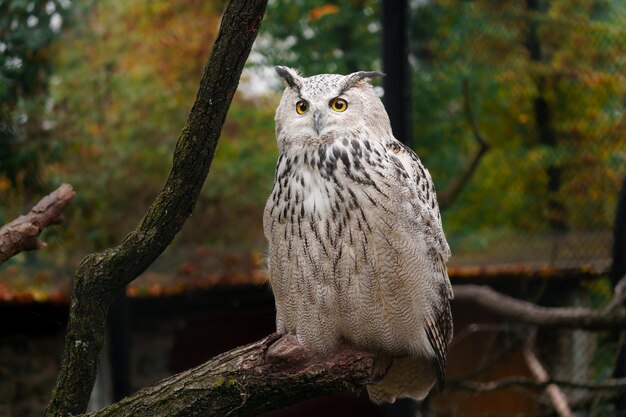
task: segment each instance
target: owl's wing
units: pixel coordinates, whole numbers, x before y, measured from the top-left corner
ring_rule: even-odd
[[[453,292],[447,273],[446,262],[450,255],[450,250],[444,234],[433,181],[428,171],[423,165],[413,150],[394,139],[386,143],[387,150],[395,169],[403,170],[408,176],[409,187],[412,191],[409,195],[412,218],[419,230],[423,230],[428,250],[427,254],[433,269],[433,274],[431,284],[434,291],[438,296],[431,300],[430,313],[426,325],[426,330],[429,341],[436,355],[439,372],[438,384],[441,388],[444,379],[447,355],[447,347],[452,337],[453,329],[449,300],[453,298]]]
[[[426,331],[428,339],[437,357],[438,373],[438,387],[441,391],[444,385],[448,345],[452,339],[453,331],[453,325],[449,299],[453,299],[453,294],[446,270],[445,263],[439,254],[435,254],[439,259],[434,262],[436,274],[443,280],[445,279],[445,283],[439,282],[436,289],[439,295],[438,300],[433,300],[431,307],[431,313],[426,324]]]
[[[405,145],[394,139],[386,143],[386,148],[391,158],[391,162],[395,168],[404,171],[408,176],[407,180],[412,191],[410,199],[410,203],[413,208],[415,219],[420,222],[421,228],[427,232],[428,238],[428,242],[435,251],[442,256],[444,263],[450,257],[450,250],[444,234],[434,184],[428,171],[421,162],[413,150]],[[444,281],[448,281],[447,274]]]

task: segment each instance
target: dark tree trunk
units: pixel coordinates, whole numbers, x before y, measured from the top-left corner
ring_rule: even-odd
[[[131,337],[130,322],[129,301],[126,295],[126,286],[118,291],[113,300],[109,313],[108,321],[109,343],[109,352],[111,368],[112,390],[113,401],[116,402],[127,396],[132,392],[131,373]]]
[[[410,115],[411,111],[410,102],[410,70],[408,60],[408,34],[407,30],[408,14],[408,0],[383,0],[382,7],[382,39],[383,71],[387,74],[383,81],[385,106],[389,115],[394,136],[399,140],[407,145],[412,146]]]
[[[554,129],[552,112],[546,98],[546,85],[547,81],[544,75],[533,76],[537,92],[533,100],[533,110],[536,129],[539,143],[552,150],[557,147],[557,139]],[[547,188],[547,218],[550,228],[555,231],[565,231],[567,227],[565,208],[560,200],[559,193],[561,186],[561,178],[562,168],[557,164],[551,163],[545,168],[548,181]],[[532,63],[542,63],[544,59],[538,34],[538,23],[535,15],[542,12],[541,0],[526,0],[526,6],[529,20],[525,45]]]

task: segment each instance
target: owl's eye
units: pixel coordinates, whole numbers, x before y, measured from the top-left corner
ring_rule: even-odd
[[[345,100],[340,98],[333,98],[329,103],[330,106],[334,111],[339,112],[344,112],[347,108],[349,103]]]
[[[308,110],[309,106],[308,102],[304,100],[299,100],[296,104],[296,109],[297,113],[301,115],[305,113]]]

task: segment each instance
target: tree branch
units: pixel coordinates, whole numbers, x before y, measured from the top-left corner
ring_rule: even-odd
[[[335,352],[326,356],[320,356],[302,347],[293,336],[284,336],[273,334],[264,339],[222,354],[197,367],[163,380],[155,385],[143,389],[117,403],[89,415],[91,417],[162,416],[176,417],[201,415],[218,417],[227,415],[234,417],[254,416],[266,411],[277,409],[305,400],[339,392],[360,392],[367,384],[380,380],[391,364],[391,359],[344,345]]]
[[[458,197],[463,189],[474,174],[478,166],[481,159],[490,147],[490,143],[486,141],[479,131],[475,117],[471,105],[469,90],[469,84],[468,80],[463,80],[463,87],[464,107],[470,127],[472,131],[475,140],[478,144],[478,148],[471,161],[463,173],[456,178],[449,186],[438,195],[439,209],[444,210],[450,206]]]
[[[612,299],[606,308],[606,309],[610,311],[612,310],[626,307],[626,275],[620,279],[615,286]]]
[[[75,194],[71,185],[67,184],[63,184],[36,204],[28,214],[21,216],[11,222],[0,228],[0,264],[4,263],[8,259],[23,251],[40,249],[46,246],[45,242],[39,240],[38,237],[43,230],[50,225],[59,223],[61,219],[61,214],[63,210],[70,202],[73,198]]]
[[[566,396],[556,383],[546,385],[545,390],[552,403],[554,410],[562,417],[573,417],[574,415],[569,405],[569,402]],[[537,381],[544,383],[550,380],[549,375],[546,370],[537,357],[528,346],[527,346],[522,349],[523,356],[529,369]]]
[[[467,302],[478,305],[487,311],[514,321],[532,324],[539,326],[572,328],[590,330],[604,330],[622,327],[626,326],[626,309],[615,300],[621,300],[622,294],[617,291],[614,299],[607,308],[600,310],[578,307],[567,308],[553,307],[543,307],[529,302],[516,299],[495,291],[487,286],[467,285],[454,285],[455,300]],[[618,283],[618,289],[625,286]],[[621,280],[626,283],[626,276]]]
[[[626,378],[613,379],[609,379],[602,381],[577,381],[561,379],[550,379],[543,381],[538,381],[534,379],[522,377],[510,377],[488,382],[484,382],[461,380],[450,380],[446,382],[447,387],[466,390],[474,393],[486,392],[519,386],[544,389],[549,386],[555,384],[564,388],[577,389],[583,389],[591,391],[613,391],[626,393]]]
[[[221,22],[220,29],[202,78],[195,102],[176,145],[172,169],[166,183],[135,230],[130,233],[119,246],[89,255],[82,261],[75,275],[71,307],[65,342],[64,357],[51,400],[46,409],[46,417],[57,417],[84,412],[94,383],[101,350],[103,345],[107,311],[115,292],[129,283],[147,269],[171,242],[191,213],[210,167],[227,111],[238,84],[243,67],[255,38],[266,7],[267,0],[231,0],[227,5]]]

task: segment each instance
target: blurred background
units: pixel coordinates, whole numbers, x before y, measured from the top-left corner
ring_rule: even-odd
[[[276,157],[273,115],[283,87],[272,70],[277,63],[301,69],[304,75],[381,69],[390,75],[376,86],[391,113],[395,135],[412,146],[429,169],[437,186],[445,230],[453,252],[449,268],[453,284],[480,283],[543,305],[601,307],[609,301],[626,259],[626,226],[616,227],[618,198],[626,173],[626,3],[620,0],[402,0],[291,1],[270,0],[260,32],[229,113],[209,176],[192,217],[166,252],[120,296],[112,310],[110,340],[92,402],[93,409],[173,373],[187,369],[223,351],[273,332],[273,301],[266,281],[262,211],[272,185]],[[168,175],[176,139],[183,126],[218,28],[225,1],[144,1],[0,0],[0,226],[25,213],[44,195],[66,181],[78,192],[61,226],[44,230],[47,249],[20,254],[0,266],[0,415],[39,415],[54,381],[60,358],[73,272],[84,255],[115,245],[136,225]],[[447,389],[420,405],[403,403],[394,408],[376,408],[363,397],[335,396],[271,415],[343,415],[542,416],[563,415],[544,389],[519,385],[487,390],[465,382],[534,375],[526,354],[529,347],[551,377],[589,383],[620,376],[620,329],[610,332],[534,328],[511,324],[469,305],[454,304],[456,337],[451,348]],[[625,416],[624,391],[560,387],[572,416]]]

